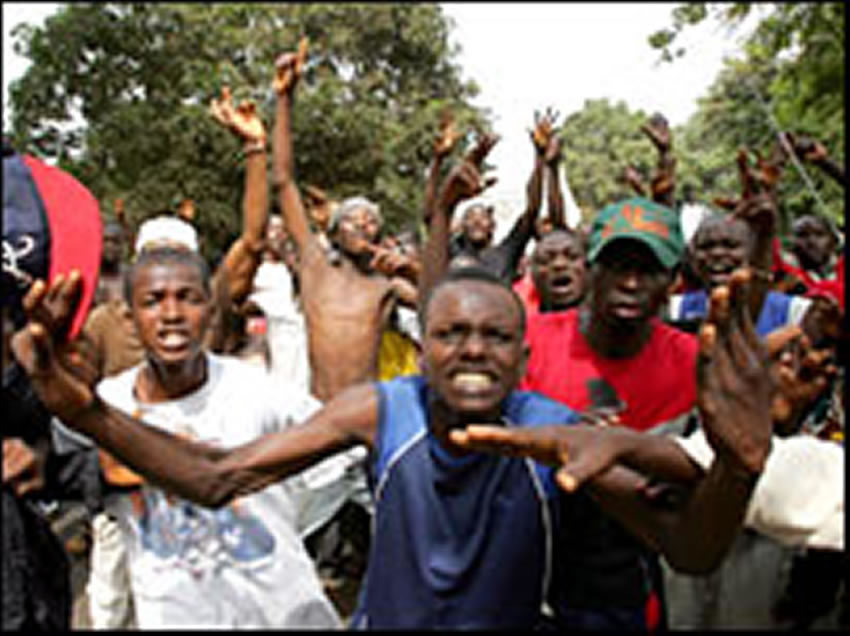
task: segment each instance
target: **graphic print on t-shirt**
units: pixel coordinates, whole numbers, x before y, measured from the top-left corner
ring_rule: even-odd
[[[586,380],[586,386],[590,404],[589,410],[598,413],[607,413],[614,414],[623,412],[627,406],[620,398],[614,388],[604,378],[594,378]]]
[[[165,494],[155,489],[145,488],[134,494],[134,515],[143,549],[151,552],[160,559],[169,560],[169,565],[187,569],[195,574],[227,564],[254,567],[260,565],[273,555],[275,547],[275,538],[260,519],[247,512],[235,502],[225,507],[215,510],[201,507]]]

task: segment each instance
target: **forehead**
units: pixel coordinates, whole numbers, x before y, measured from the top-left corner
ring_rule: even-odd
[[[341,217],[340,215],[341,220],[352,219],[358,219],[368,217],[377,222],[378,221],[378,217],[374,210],[367,206],[356,206],[342,212]]]
[[[576,236],[563,232],[552,232],[544,235],[539,242],[535,251],[540,251],[544,250],[551,251],[565,249],[573,247],[580,247],[580,242]]]
[[[807,217],[803,217],[799,219],[794,223],[793,230],[796,234],[804,231],[809,232],[815,231],[824,232],[828,232],[825,221],[814,217],[809,216]]]
[[[188,262],[167,260],[147,262],[138,265],[134,271],[133,282],[133,290],[136,291],[169,286],[169,285],[182,287],[191,286],[204,289],[203,279],[200,266],[193,262]]]
[[[749,230],[746,224],[738,218],[732,217],[721,217],[712,219],[705,222],[699,229],[695,237],[695,242],[710,240],[730,239],[745,240],[749,234]]]
[[[435,290],[427,309],[427,322],[444,319],[477,321],[499,319],[520,324],[520,312],[510,291],[495,284],[472,280],[445,282]]]
[[[492,218],[492,210],[488,207],[483,205],[477,204],[479,205],[473,205],[466,209],[463,216],[464,220],[475,217],[479,217]]]

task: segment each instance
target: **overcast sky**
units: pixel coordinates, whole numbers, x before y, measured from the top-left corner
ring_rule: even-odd
[[[444,3],[444,12],[456,22],[450,38],[463,48],[459,60],[464,76],[477,82],[482,91],[474,103],[492,109],[495,131],[503,137],[489,157],[499,181],[487,197],[514,209],[523,202],[525,184],[531,165],[531,151],[526,129],[532,123],[534,110],[554,106],[563,117],[581,108],[586,99],[624,100],[632,110],[661,111],[673,125],[683,124],[696,109],[696,99],[703,95],[721,67],[723,56],[736,53],[745,28],[730,35],[711,20],[689,30],[681,38],[689,53],[672,64],[657,64],[658,54],[646,41],[651,32],[671,24],[670,14],[676,3],[569,3]],[[8,83],[26,71],[26,62],[11,51],[10,29],[21,20],[39,24],[60,5],[53,3],[3,3],[3,85],[4,129],[7,121]]]

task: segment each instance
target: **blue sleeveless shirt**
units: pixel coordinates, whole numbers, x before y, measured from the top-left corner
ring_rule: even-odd
[[[356,628],[409,628],[486,629],[535,626],[551,575],[557,493],[553,470],[530,460],[475,453],[460,458],[451,456],[427,429],[427,388],[421,375],[376,384],[379,395],[379,418],[370,471],[376,501],[369,560],[352,626]],[[572,410],[534,392],[512,391],[502,408],[508,426],[528,426],[575,423],[578,418]]]

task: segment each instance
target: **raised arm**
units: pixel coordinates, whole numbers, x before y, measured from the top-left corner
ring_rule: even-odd
[[[312,233],[304,206],[294,178],[294,159],[291,126],[291,114],[296,86],[300,78],[306,58],[307,50],[307,39],[302,37],[297,53],[285,53],[276,60],[276,72],[274,87],[277,96],[275,122],[273,132],[273,181],[278,190],[278,197],[287,228],[298,248],[302,263],[311,255],[321,252],[321,246],[316,236]]]
[[[28,296],[30,322],[12,338],[12,351],[27,372],[40,399],[64,424],[86,435],[151,482],[179,496],[209,507],[218,507],[235,498],[263,488],[305,468],[336,452],[360,443],[371,445],[377,416],[377,394],[373,385],[360,385],[347,389],[304,423],[257,439],[240,447],[225,450],[179,438],[140,421],[103,403],[95,394],[83,360],[79,358],[75,342],[65,343],[36,318],[49,292],[44,284],[36,283]],[[63,280],[61,294],[75,293]]]
[[[449,173],[441,186],[430,221],[428,237],[422,251],[422,265],[419,281],[418,296],[424,299],[431,287],[448,270],[450,232],[452,216],[457,205],[462,201],[476,196],[495,182],[495,178],[483,179],[481,173],[481,166],[486,156],[498,140],[497,136],[483,135],[477,143]]]
[[[215,120],[239,138],[245,158],[245,173],[242,203],[242,222],[241,233],[228,250],[216,274],[226,276],[228,297],[231,303],[238,306],[245,299],[252,289],[254,275],[259,266],[264,245],[264,230],[268,214],[268,187],[266,175],[266,129],[258,115],[254,103],[245,101],[234,109],[229,88],[225,86],[222,90],[220,99],[213,99],[210,105],[210,113]]]
[[[547,190],[547,202],[548,216],[553,229],[557,228],[568,229],[563,194],[560,185],[559,168],[562,157],[561,137],[556,132],[552,136],[547,146],[544,158],[548,177]]]
[[[672,139],[667,120],[661,114],[655,114],[648,122],[641,126],[641,130],[646,134],[658,151],[658,160],[656,173],[651,182],[651,188],[653,200],[669,207],[673,207],[675,202],[675,159],[672,154]]]

